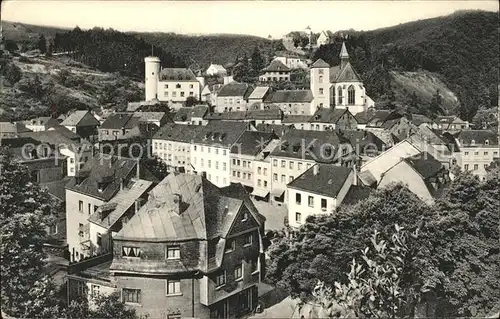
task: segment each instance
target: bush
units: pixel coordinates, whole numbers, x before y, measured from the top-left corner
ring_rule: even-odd
[[[22,76],[22,72],[15,64],[11,63],[7,65],[5,73],[5,77],[10,84],[13,85],[21,80]]]

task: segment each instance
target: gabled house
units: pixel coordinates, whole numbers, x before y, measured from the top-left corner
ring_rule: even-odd
[[[51,117],[38,117],[33,119],[24,121],[22,122],[26,127],[27,128],[35,132],[41,131],[45,131],[49,128],[55,126],[59,126],[59,123],[55,118]]]
[[[90,111],[86,110],[77,110],[68,114],[66,118],[60,124],[85,139],[90,139],[95,137],[98,133],[98,129],[100,122],[94,117]]]
[[[223,76],[227,75],[227,72],[225,68],[221,65],[212,63],[207,69],[205,72],[207,75],[212,76]]]
[[[217,94],[215,109],[216,112],[242,111],[247,109],[248,96],[252,93],[252,87],[245,83],[231,82],[221,87]]]
[[[313,114],[309,120],[310,130],[315,130],[319,131],[341,129],[339,130],[348,129],[356,129],[358,124],[356,118],[350,113],[348,109],[324,108],[318,108],[316,112]]]
[[[174,123],[178,124],[191,125],[204,125],[208,124],[208,120],[205,119],[209,109],[207,105],[197,105],[192,107],[183,107],[177,110],[173,118]]]
[[[452,133],[455,133],[461,130],[465,130],[470,129],[470,123],[461,119],[457,116],[438,116],[435,121],[438,129]]]
[[[290,81],[290,77],[291,69],[280,61],[278,60],[273,60],[267,67],[261,70],[261,74],[259,77],[259,81],[264,82],[273,82]]]
[[[282,110],[284,114],[295,115],[313,115],[315,108],[313,103],[314,99],[312,92],[309,90],[277,90],[268,96],[268,98],[263,102],[266,104],[273,104],[278,106]]]
[[[28,129],[24,124],[20,123],[13,123],[9,120],[6,118],[2,116],[0,116],[0,138],[14,138],[18,137],[20,133],[32,132],[32,130]]]

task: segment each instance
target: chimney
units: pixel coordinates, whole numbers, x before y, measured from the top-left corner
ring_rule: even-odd
[[[140,161],[138,158],[136,165],[136,179],[140,179]]]
[[[174,194],[173,197],[173,206],[172,204],[173,209],[172,209],[175,213],[179,215],[181,211],[180,208],[182,200],[182,198],[180,194]]]
[[[124,188],[124,178],[121,178],[120,181],[120,190],[123,190]]]
[[[319,174],[319,164],[317,164],[313,166],[313,175],[316,176]]]
[[[137,198],[135,201],[135,213],[137,214],[140,209],[141,208],[143,199],[141,198]]]
[[[355,163],[353,166],[353,181],[352,185],[356,185],[358,184],[357,181],[357,167]]]

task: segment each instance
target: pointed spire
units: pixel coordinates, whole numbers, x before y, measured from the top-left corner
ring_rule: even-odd
[[[349,55],[346,48],[345,43],[344,41],[342,44],[342,46],[340,54],[340,58],[349,58]]]

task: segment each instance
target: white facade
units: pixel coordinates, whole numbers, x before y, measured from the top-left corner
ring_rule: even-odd
[[[272,167],[272,188],[271,193],[278,196],[287,190],[287,184],[293,181],[295,178],[303,173],[313,165],[316,163],[312,160],[309,160],[297,158],[280,157],[271,155],[269,157]],[[284,198],[286,204],[286,193]]]
[[[162,159],[166,163],[169,168],[169,171],[173,171],[175,167],[176,168],[184,167],[185,172],[192,173],[191,160],[191,144],[183,142],[161,139],[152,139],[152,153]]]
[[[369,108],[374,106],[374,102],[371,98],[366,95],[366,90],[362,82],[338,82],[333,85],[333,89],[335,90],[335,99],[336,97],[335,106],[337,108],[348,108],[353,115],[364,111]]]
[[[322,31],[317,39],[316,44],[319,48],[319,46],[328,44],[330,42],[330,38],[329,37],[325,31]]]
[[[157,98],[158,92],[158,85],[160,69],[160,59],[157,57],[147,57],[144,59],[145,63],[145,101],[149,101]]]
[[[82,146],[76,147],[76,145],[66,145],[65,147],[61,147],[59,150],[62,155],[67,156],[67,176],[75,176],[76,174],[83,166],[88,160],[88,159],[92,157],[91,146],[85,144]]]
[[[167,101],[175,103],[184,102],[189,97],[193,97],[200,101],[201,86],[199,80],[193,80],[191,81],[158,81],[157,86],[157,97],[159,101]]]
[[[327,66],[326,68],[311,68],[310,74],[311,76],[311,82],[310,87],[314,97],[314,103],[316,107],[330,107],[330,70]]]
[[[206,173],[206,178],[215,185],[219,187],[230,186],[230,176],[231,172],[230,163],[230,146],[212,146],[203,144],[193,143],[191,146],[191,164],[195,171],[199,173],[203,172]]]
[[[221,65],[215,64],[211,64],[207,69],[205,73],[208,75],[212,76],[221,75],[226,75],[227,73],[226,69]]]
[[[307,68],[307,64],[304,59],[302,59],[298,57],[291,57],[279,56],[274,58],[274,60],[277,60],[281,62],[291,69],[305,69]]]

